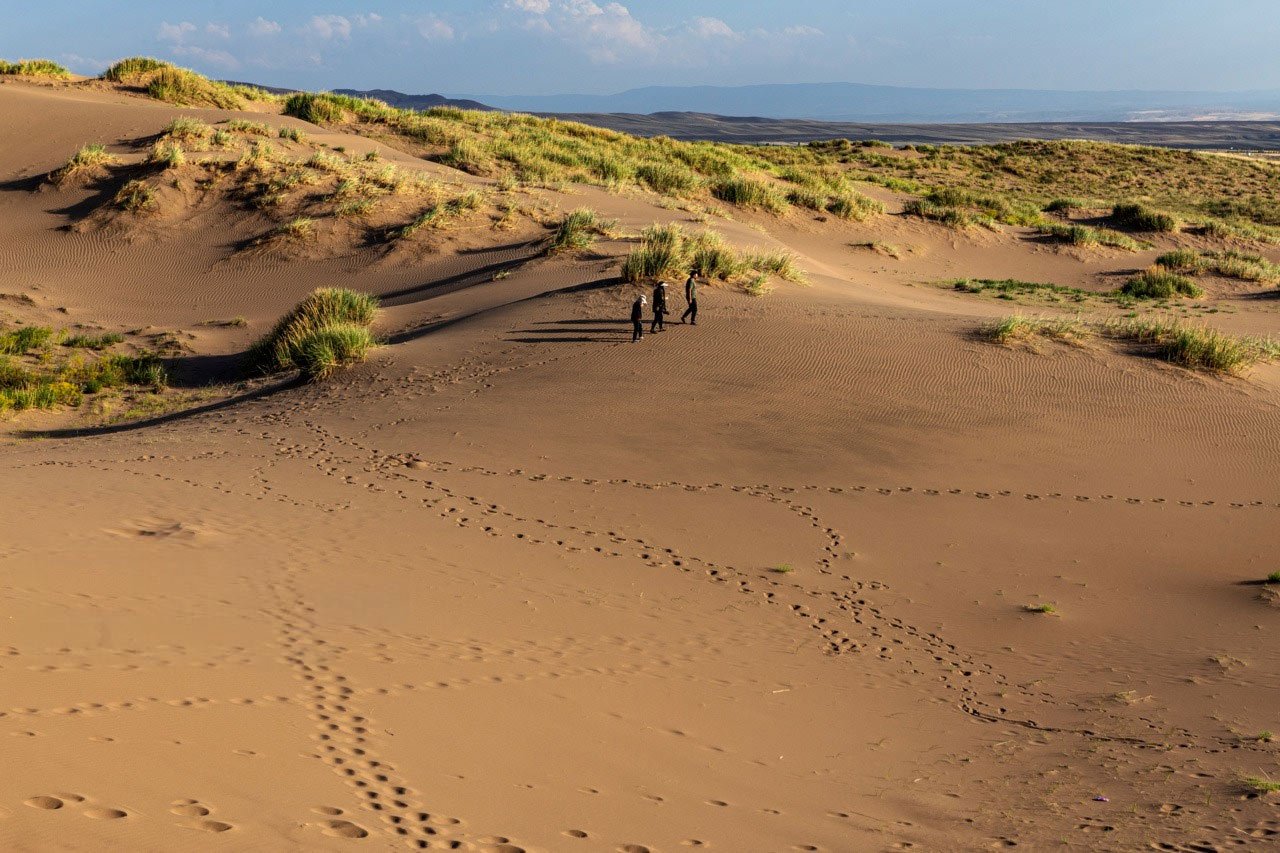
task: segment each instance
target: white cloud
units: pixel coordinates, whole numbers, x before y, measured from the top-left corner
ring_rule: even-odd
[[[505,5],[507,9],[526,12],[537,15],[545,15],[550,11],[551,5],[551,0],[509,0]]]
[[[823,31],[817,28],[806,25],[797,25],[788,27],[782,30],[783,35],[794,37],[819,37],[824,35]]]
[[[183,41],[186,37],[197,30],[196,25],[190,22],[184,21],[177,24],[173,24],[166,22],[162,22],[159,27],[157,35],[161,40],[179,42]]]
[[[432,16],[427,16],[415,20],[416,27],[422,38],[431,41],[444,41],[451,40],[455,34],[453,27],[438,17]]]
[[[173,54],[190,58],[203,65],[212,65],[230,69],[240,68],[241,62],[226,50],[209,49],[194,45],[178,45],[173,48]]]
[[[721,19],[710,17],[696,17],[689,24],[688,31],[695,36],[701,38],[724,38],[736,40],[741,38],[742,36]]]
[[[230,37],[230,31],[228,26],[224,24],[218,24],[210,22],[205,25],[204,31],[209,35],[225,39]]]
[[[376,13],[371,13],[367,14],[358,14],[353,17],[354,23],[360,27],[366,27],[375,25],[383,21],[382,16]]]
[[[248,25],[248,30],[251,35],[259,37],[271,36],[280,33],[283,29],[277,21],[269,20],[259,16]]]
[[[329,14],[329,15],[313,16],[307,24],[306,29],[315,36],[325,40],[339,39],[346,40],[350,38],[352,28],[352,24],[350,20],[342,16]]]

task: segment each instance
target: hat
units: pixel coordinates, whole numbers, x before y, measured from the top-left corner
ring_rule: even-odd
[[[643,303],[647,302],[647,297],[642,294],[639,298],[639,302]]]
[[[665,282],[659,282],[658,286],[661,287],[666,287],[669,285]]]

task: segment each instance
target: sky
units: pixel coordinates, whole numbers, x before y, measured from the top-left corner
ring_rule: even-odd
[[[649,85],[741,85],[759,83],[850,82],[945,88],[1232,90],[1280,89],[1280,20],[1276,0],[815,0],[390,0],[220,0],[213,2],[134,0],[1,0],[0,58],[48,57],[82,74],[98,73],[112,60],[131,55],[155,55],[218,78],[300,88],[391,88],[415,94],[496,95],[581,93],[606,94]]]

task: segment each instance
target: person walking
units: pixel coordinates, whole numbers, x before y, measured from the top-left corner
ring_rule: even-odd
[[[653,317],[651,325],[650,332],[653,333],[659,330],[665,331],[664,318],[668,310],[666,292],[667,282],[659,282],[655,287],[653,291]]]
[[[631,311],[631,319],[633,327],[633,332],[632,343],[641,340],[643,336],[643,323],[642,325],[644,307],[647,301],[645,296],[641,293],[633,303]]]
[[[696,321],[698,308],[697,299],[697,292],[698,284],[696,278],[696,270],[691,270],[685,285],[685,295],[688,307],[681,317],[682,325],[688,317],[691,325],[696,325]]]

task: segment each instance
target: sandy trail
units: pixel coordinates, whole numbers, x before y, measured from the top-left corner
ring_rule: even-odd
[[[74,438],[13,439],[0,447],[9,511],[0,514],[0,659],[6,698],[1,704],[0,845],[7,849],[442,849],[563,851],[988,849],[997,846],[1194,850],[1273,846],[1280,832],[1277,801],[1240,792],[1240,775],[1280,775],[1275,746],[1257,737],[1276,726],[1280,657],[1271,638],[1280,601],[1253,581],[1273,571],[1280,514],[1280,418],[1273,370],[1239,380],[1204,379],[1104,346],[1009,352],[974,339],[975,325],[1009,309],[921,283],[950,275],[1038,275],[1088,283],[1134,260],[1049,253],[1013,234],[964,239],[888,216],[871,236],[917,247],[895,262],[853,247],[873,226],[790,222],[761,233],[748,220],[717,225],[734,243],[792,247],[813,278],[760,299],[708,287],[698,329],[678,325],[631,346],[623,319],[631,292],[613,279],[626,240],[600,243],[598,256],[538,258],[533,233],[487,237],[481,251],[444,251],[412,261],[224,262],[233,231],[133,240],[62,232],[52,199],[25,186],[0,192],[0,292],[32,292],[40,316],[191,329],[209,317],[243,315],[248,325],[193,337],[194,357],[236,354],[278,313],[318,283],[343,283],[386,296],[382,327],[392,341],[368,364],[322,386],[285,388],[190,417]],[[152,133],[176,113],[166,106],[2,86],[2,104],[47,114],[48,149],[5,136],[3,179],[49,169],[91,130],[108,141]],[[580,189],[554,203],[594,206],[629,229],[681,216],[640,200]],[[1225,323],[1244,330],[1274,323],[1273,305],[1240,299]],[[1057,616],[1025,611],[1052,602]]]

